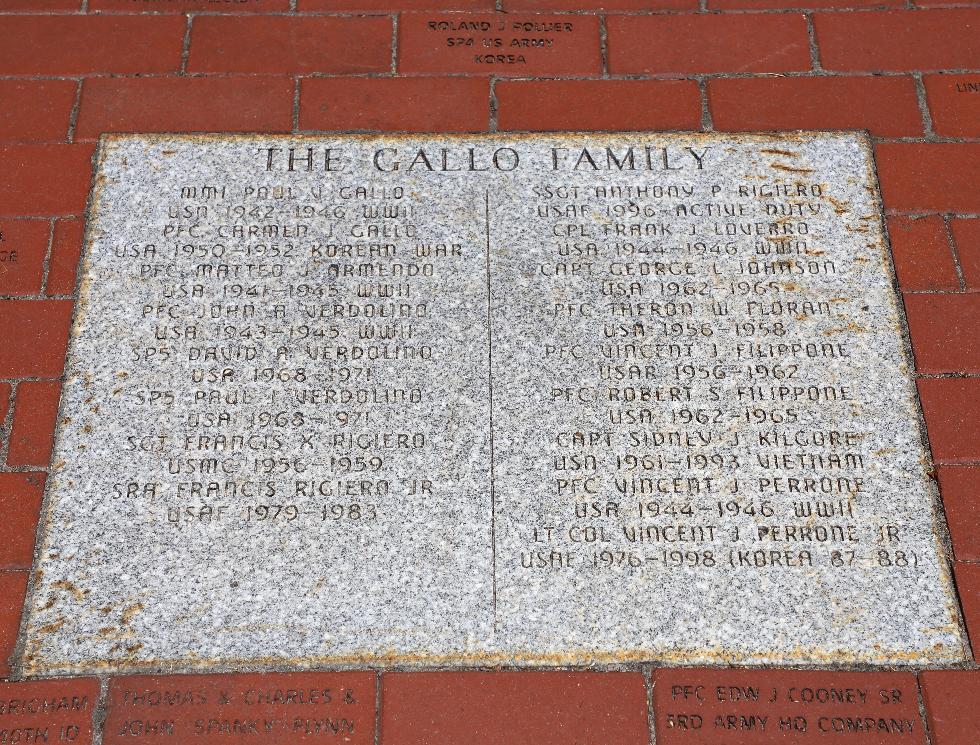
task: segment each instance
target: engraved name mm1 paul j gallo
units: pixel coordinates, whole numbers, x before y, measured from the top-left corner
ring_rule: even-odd
[[[424,137],[111,137],[102,141],[45,524],[22,646],[24,673],[211,666],[236,663],[318,665],[372,661],[553,664],[658,659],[697,662],[942,662],[964,659],[963,640],[937,514],[867,143],[859,135],[818,133],[787,136],[663,134]]]

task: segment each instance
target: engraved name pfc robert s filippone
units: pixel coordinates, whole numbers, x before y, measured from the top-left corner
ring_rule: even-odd
[[[945,662],[963,659],[964,649],[892,279],[867,141],[856,134],[784,136],[657,134],[430,137],[111,137],[102,142],[46,516],[22,647],[23,673],[235,664],[322,665],[365,662],[558,664],[650,660],[762,663]]]

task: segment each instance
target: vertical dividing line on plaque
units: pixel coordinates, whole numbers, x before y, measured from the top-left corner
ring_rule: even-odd
[[[490,532],[491,546],[492,602],[493,632],[497,632],[497,620],[496,531],[495,520],[496,514],[495,481],[493,375],[492,365],[493,357],[491,274],[490,247],[491,243],[490,227],[490,193],[488,187],[485,191],[485,227],[486,241],[485,248],[488,338],[488,375],[490,474],[490,501],[491,513]]]

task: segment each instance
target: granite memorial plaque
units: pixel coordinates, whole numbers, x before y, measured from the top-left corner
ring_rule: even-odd
[[[45,518],[20,649],[20,670],[29,675],[101,670],[202,669],[240,664],[301,666],[375,663],[556,665],[648,660],[712,663],[945,663],[965,659],[965,649],[889,258],[868,140],[855,133],[745,135],[633,134],[438,137],[302,136],[121,136],[102,139]]]

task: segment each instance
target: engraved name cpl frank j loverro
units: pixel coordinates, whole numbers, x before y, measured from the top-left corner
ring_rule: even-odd
[[[557,664],[637,661],[917,664],[963,660],[965,646],[910,368],[867,140],[857,134],[744,135],[637,134],[411,137],[120,136],[102,139],[52,473],[19,664],[25,675],[112,669],[198,668],[232,663],[325,665],[368,662]]]

